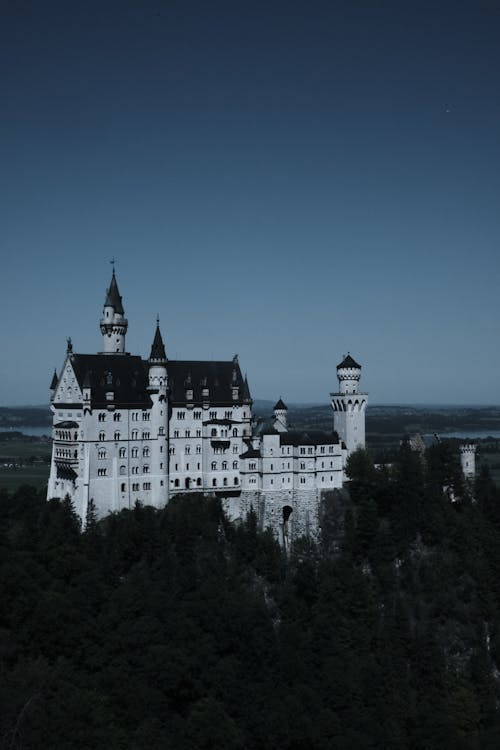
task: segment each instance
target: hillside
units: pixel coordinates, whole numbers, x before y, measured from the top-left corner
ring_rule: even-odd
[[[68,503],[49,502],[28,487],[10,495],[0,492],[0,591],[3,613],[0,640],[2,652],[0,735],[5,748],[209,749],[414,750],[497,749],[500,732],[499,691],[500,633],[500,495],[484,471],[477,480],[474,503],[461,478],[456,454],[445,444],[430,448],[424,464],[403,444],[391,470],[375,471],[367,455],[358,453],[350,462],[350,491],[332,494],[322,508],[322,540],[318,546],[300,541],[287,560],[269,534],[257,532],[255,516],[237,528],[227,522],[217,501],[188,495],[175,497],[165,510],[137,507],[96,523],[91,514],[83,535]]]

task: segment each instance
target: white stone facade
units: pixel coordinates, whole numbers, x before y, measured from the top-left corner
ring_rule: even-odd
[[[351,450],[364,445],[364,413],[367,397],[357,391],[361,369],[349,355],[338,367],[339,394],[332,394],[335,432],[298,432],[288,428],[287,407],[280,399],[269,422],[254,420],[247,380],[243,379],[237,358],[216,362],[167,360],[158,323],[149,360],[125,353],[126,322],[114,272],[100,323],[104,347],[99,355],[74,354],[70,340],[62,371],[52,379],[51,406],[53,413],[53,452],[47,497],[71,497],[78,515],[85,520],[91,500],[98,516],[132,506],[138,502],[162,508],[173,494],[189,491],[218,494],[231,518],[242,518],[253,507],[263,528],[270,526],[285,546],[294,536],[317,534],[321,492],[342,487],[346,460]]]

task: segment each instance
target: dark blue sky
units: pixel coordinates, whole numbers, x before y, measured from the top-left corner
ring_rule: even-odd
[[[237,351],[255,397],[322,402],[336,385],[335,366],[348,349],[363,365],[363,384],[374,402],[498,403],[500,399],[499,295],[500,175],[500,6],[495,2],[272,2],[172,2],[164,1],[16,2],[4,4],[0,28],[1,111],[0,126],[0,205],[2,353],[0,368],[0,404],[44,402],[53,367],[63,365],[66,336],[72,336],[76,351],[93,352],[102,348],[98,324],[110,271],[109,258],[117,257],[117,275],[129,322],[128,351],[148,355],[157,311],[170,358],[230,358]]]

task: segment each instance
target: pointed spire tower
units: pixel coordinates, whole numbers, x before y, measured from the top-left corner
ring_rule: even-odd
[[[103,336],[103,354],[125,354],[125,337],[128,326],[128,322],[124,315],[124,310],[116,279],[113,260],[113,269],[111,282],[106,294],[103,311],[103,316],[100,322],[100,329]]]
[[[149,360],[149,391],[166,391],[167,379],[167,358],[159,324],[159,317],[157,316],[155,333],[151,349]]]

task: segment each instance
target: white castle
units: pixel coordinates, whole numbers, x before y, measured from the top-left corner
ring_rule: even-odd
[[[253,507],[262,527],[270,526],[284,543],[301,534],[317,534],[321,493],[343,486],[347,458],[352,451],[365,446],[365,412],[368,394],[358,392],[361,368],[349,354],[337,367],[339,390],[330,396],[333,409],[333,432],[297,431],[288,428],[286,406],[280,398],[269,421],[256,420],[252,414],[252,401],[247,380],[242,375],[237,356],[225,361],[168,360],[158,321],[148,361],[125,352],[126,320],[114,269],[99,326],[104,340],[101,354],[77,354],[69,338],[66,357],[60,374],[55,373],[51,385],[51,407],[53,414],[53,448],[47,498],[70,498],[84,522],[91,503],[99,517],[139,503],[162,508],[174,494],[188,491],[219,495],[230,518],[242,518]]]

